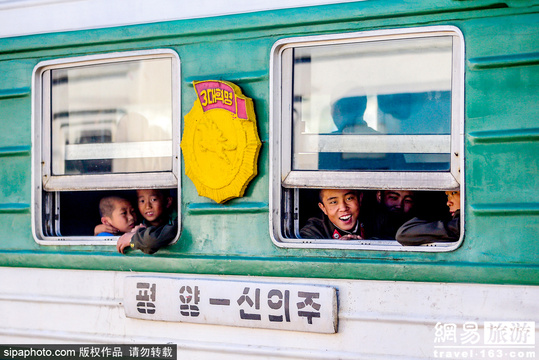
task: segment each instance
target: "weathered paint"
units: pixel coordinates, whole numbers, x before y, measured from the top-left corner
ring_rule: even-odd
[[[319,8],[287,9],[266,12],[104,29],[0,39],[0,66],[3,78],[0,87],[0,175],[2,182],[0,194],[0,216],[4,240],[0,245],[0,266],[101,270],[166,272],[294,277],[509,284],[539,284],[536,235],[539,228],[538,167],[537,123],[539,75],[537,64],[538,12],[534,2],[520,2],[517,8],[490,1],[474,2],[455,1],[411,3],[388,1],[340,4]],[[274,246],[269,237],[267,205],[269,188],[268,171],[269,52],[274,42],[283,37],[417,26],[449,24],[458,27],[464,35],[466,48],[465,123],[466,233],[463,245],[455,251],[444,253],[412,253],[348,250],[281,249]],[[127,256],[119,255],[113,246],[39,246],[33,239],[30,228],[31,190],[31,98],[30,93],[32,68],[42,60],[80,55],[154,48],[171,48],[179,54],[182,68],[181,102],[184,116],[196,98],[190,83],[195,80],[220,79],[240,84],[245,94],[253,99],[262,145],[259,161],[259,173],[246,189],[245,196],[220,206],[198,196],[192,182],[182,173],[182,234],[179,242],[151,257],[133,252]]]
[[[211,358],[228,359],[276,358],[291,359],[411,359],[435,357],[437,333],[441,326],[454,324],[460,336],[466,324],[476,325],[483,341],[490,322],[520,322],[538,325],[539,272],[537,235],[539,228],[538,140],[539,66],[539,7],[537,1],[425,1],[407,2],[389,0],[351,3],[186,20],[0,39],[0,222],[3,234],[0,243],[0,343],[176,343],[179,357],[193,359]],[[465,236],[462,246],[451,252],[405,252],[278,248],[272,244],[269,233],[269,74],[270,50],[277,40],[290,37],[424,26],[453,25],[463,32],[466,50],[465,89]],[[85,246],[39,245],[34,241],[31,228],[32,194],[32,150],[34,146],[32,134],[32,70],[41,61],[67,57],[165,47],[178,53],[181,63],[181,119],[187,114],[196,97],[191,82],[210,79],[230,81],[240,86],[245,95],[253,99],[262,146],[258,163],[258,174],[246,188],[244,196],[222,205],[198,196],[180,158],[182,233],[179,242],[152,255],[135,252],[120,256],[114,246]],[[125,305],[133,299],[124,286],[128,278],[202,279],[220,285],[236,282],[247,284],[274,283],[292,286],[320,286],[336,289],[338,330],[333,334],[193,323],[136,319],[126,316]],[[535,344],[539,343],[539,331],[529,328]]]

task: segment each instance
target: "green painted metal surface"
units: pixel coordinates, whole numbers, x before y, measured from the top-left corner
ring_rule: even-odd
[[[0,40],[0,182],[0,223],[2,227],[0,246],[0,266],[66,268],[98,270],[143,271],[269,276],[488,283],[539,284],[539,188],[538,163],[539,143],[539,7],[536,2],[451,1],[429,2],[376,1],[267,12],[106,29],[30,36]],[[455,25],[463,32],[466,46],[465,121],[466,226],[464,243],[456,251],[441,253],[418,253],[353,250],[285,249],[274,246],[269,235],[269,69],[270,49],[276,41],[285,37],[359,31],[429,25]],[[248,187],[244,197],[219,206],[200,196],[182,170],[182,234],[178,243],[149,256],[136,251],[121,256],[113,246],[41,246],[33,240],[31,225],[31,150],[32,145],[31,124],[31,77],[34,66],[44,60],[108,52],[150,49],[171,48],[179,54],[182,71],[181,105],[183,118],[196,100],[191,81],[210,79],[231,81],[241,86],[244,93],[254,100],[262,146],[257,176]]]

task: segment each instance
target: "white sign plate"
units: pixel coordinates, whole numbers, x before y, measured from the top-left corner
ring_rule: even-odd
[[[185,322],[300,331],[324,333],[337,333],[337,295],[336,288],[330,286],[236,281],[205,279],[136,276],[125,278],[124,307],[127,317],[141,319]]]

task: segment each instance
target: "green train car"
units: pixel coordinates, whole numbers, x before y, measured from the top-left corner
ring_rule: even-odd
[[[0,5],[1,22],[43,9],[33,29],[0,33],[0,225],[0,344],[172,344],[179,358],[374,359],[472,358],[481,359],[535,358],[537,354],[539,309],[539,1],[443,1],[278,1],[269,8],[241,2],[177,5],[164,17],[137,2],[123,14],[133,22],[105,18],[119,6],[115,1],[93,8],[70,1],[28,6]],[[98,207],[102,197],[120,196],[135,204],[137,189],[167,190],[170,220],[178,223],[166,245],[151,255],[136,249],[117,250],[118,234],[94,236],[102,219]],[[418,231],[410,225],[411,235],[402,228],[416,220],[452,235]],[[305,230],[310,227],[330,235],[319,237]],[[139,220],[152,216],[141,212],[135,215]],[[86,21],[73,25],[84,12]]]

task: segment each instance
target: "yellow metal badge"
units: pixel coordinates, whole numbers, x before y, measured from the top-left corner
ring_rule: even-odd
[[[219,203],[223,203],[233,198],[242,196],[248,184],[257,175],[257,159],[261,144],[257,131],[256,121],[252,99],[244,96],[238,86],[228,81],[207,81],[193,82],[197,97],[192,109],[185,117],[185,125],[181,145],[184,158],[186,175],[192,180],[196,187],[199,195],[210,198]]]

